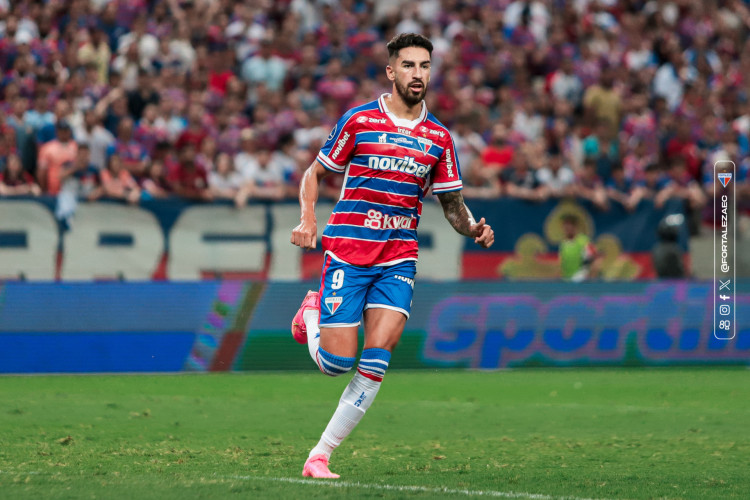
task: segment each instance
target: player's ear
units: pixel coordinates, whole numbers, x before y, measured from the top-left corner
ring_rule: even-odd
[[[387,76],[390,81],[394,81],[395,79],[395,73],[391,65],[389,63],[386,67],[386,72]]]

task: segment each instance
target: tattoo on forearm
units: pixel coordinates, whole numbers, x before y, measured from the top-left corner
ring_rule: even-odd
[[[465,236],[475,236],[470,232],[471,225],[475,223],[474,218],[465,203],[463,197],[459,191],[438,194],[438,198],[443,208],[445,217],[457,232]]]

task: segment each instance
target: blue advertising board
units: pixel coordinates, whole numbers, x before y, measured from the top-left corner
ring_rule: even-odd
[[[732,340],[716,340],[711,329],[713,311],[710,284],[689,282],[613,283],[435,283],[417,280],[412,314],[393,360],[393,368],[433,368],[440,367],[494,369],[534,366],[650,366],[700,364],[750,364],[750,289],[741,286],[737,291],[737,334]],[[273,282],[209,281],[180,283],[6,283],[0,286],[0,373],[172,372],[195,371],[315,369],[304,347],[296,344],[289,334],[290,321],[307,289],[316,287],[314,282]]]

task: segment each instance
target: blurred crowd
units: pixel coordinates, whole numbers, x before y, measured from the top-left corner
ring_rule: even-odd
[[[314,158],[341,113],[390,91],[385,43],[398,32],[421,32],[434,43],[432,79],[426,105],[453,132],[463,172],[466,196],[490,199],[507,196],[537,201],[564,196],[582,196],[604,211],[615,202],[633,210],[643,198],[652,197],[657,205],[672,197],[684,198],[692,211],[698,214],[713,192],[713,163],[724,159],[736,162],[739,195],[748,197],[750,109],[750,2],[746,0],[536,0],[429,0],[414,2],[359,0],[0,0],[0,195],[65,195],[85,199],[120,198],[136,204],[143,199],[176,196],[198,200],[231,199],[240,207],[249,200],[296,198],[300,176]],[[338,198],[340,175],[326,178],[322,197]]]

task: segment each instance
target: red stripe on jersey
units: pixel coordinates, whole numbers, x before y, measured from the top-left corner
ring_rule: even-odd
[[[367,373],[358,368],[358,372],[365,377],[377,382],[382,382],[383,378],[384,377],[379,377],[369,373]]]
[[[390,262],[400,260],[416,260],[418,255],[418,242],[414,240],[390,240],[382,242],[366,241],[343,237],[332,238],[324,235],[322,239],[324,249],[329,250],[340,259],[350,264],[362,266],[370,266],[374,264]]]
[[[344,192],[343,200],[366,201],[371,203],[380,204],[413,209],[418,202],[418,196],[414,195],[406,195],[377,191],[361,187],[356,188],[347,188]]]
[[[330,256],[326,256],[324,260],[324,266],[321,275],[321,283],[319,291],[319,298],[323,296],[323,292],[325,284],[325,279],[326,273],[331,262],[331,258]]]
[[[424,188],[426,182],[425,178],[419,178],[414,175],[398,171],[373,169],[352,163],[349,167],[349,177],[369,177],[396,181],[414,184]]]
[[[344,224],[365,227],[373,227],[373,229],[409,229],[416,230],[417,226],[417,219],[413,217],[401,216],[391,216],[385,215],[378,219],[374,219],[364,213],[346,212],[338,212],[331,215],[328,224]],[[368,219],[372,222],[367,226],[364,224]]]

